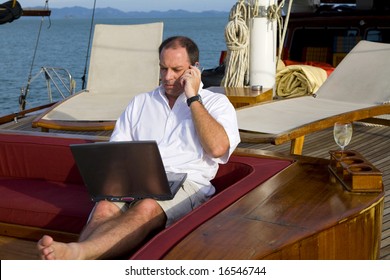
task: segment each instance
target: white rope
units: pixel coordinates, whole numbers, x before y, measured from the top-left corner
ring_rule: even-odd
[[[280,60],[281,60],[284,43],[285,38],[288,24],[290,15],[291,9],[293,2],[293,0],[290,0],[288,4],[288,9],[287,11],[285,21],[283,26],[283,21],[280,13],[279,16],[280,21],[278,21],[279,31],[279,45],[278,58],[277,62],[276,69],[278,69],[278,64]],[[285,4],[285,0],[283,0],[279,5],[279,11],[283,8]]]
[[[249,23],[251,18],[258,16],[260,7],[258,0],[239,0],[232,8],[230,12],[229,21],[225,29],[225,39],[228,51],[227,52],[225,74],[220,86],[225,87],[243,87],[249,85],[249,58],[250,36]],[[282,49],[288,22],[288,18],[293,0],[289,0],[289,7],[284,28],[281,15],[281,11],[286,0],[282,0],[278,5],[270,5],[268,12],[268,16],[269,20],[277,20],[279,28],[278,29],[279,48],[278,57],[281,58]]]
[[[249,16],[250,9],[248,4],[243,2],[245,0],[240,0],[232,7],[230,14],[230,20],[225,29],[225,39],[228,51],[227,52],[227,64],[225,70],[225,75],[221,83],[221,86],[226,87],[242,87],[248,82],[249,62],[249,29],[247,23]]]

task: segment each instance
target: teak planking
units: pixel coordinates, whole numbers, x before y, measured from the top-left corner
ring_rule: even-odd
[[[383,200],[384,192],[376,193],[355,194],[345,189],[342,184],[331,179],[328,169],[329,162],[325,160],[315,160],[307,158],[294,164],[269,180],[194,231],[178,244],[166,255],[164,259],[375,259],[379,257],[380,240],[383,210]]]

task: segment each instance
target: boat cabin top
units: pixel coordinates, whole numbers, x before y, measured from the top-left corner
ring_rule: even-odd
[[[385,4],[383,0],[380,7],[377,3],[378,8],[366,9],[360,9],[354,5],[323,5],[313,12],[292,12],[290,15],[283,53],[283,60],[289,60],[301,62],[313,61],[326,63],[336,67],[339,63],[354,46],[361,40],[390,43],[390,3]],[[341,1],[328,1],[329,3],[339,2]]]

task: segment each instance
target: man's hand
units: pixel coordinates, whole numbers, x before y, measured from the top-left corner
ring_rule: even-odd
[[[201,79],[201,72],[198,68],[194,66],[190,66],[190,69],[186,70],[183,74],[180,79],[181,86],[183,87],[187,99],[194,96],[198,93],[200,87]]]

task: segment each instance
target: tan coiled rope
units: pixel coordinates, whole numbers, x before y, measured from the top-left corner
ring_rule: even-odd
[[[221,83],[221,86],[228,87],[242,87],[248,83],[249,61],[249,44],[250,40],[249,35],[249,30],[247,22],[250,16],[250,5],[242,0],[234,5],[230,13],[230,19],[225,29],[225,39],[228,51],[226,59],[227,63],[225,71],[225,75]]]
[[[243,87],[249,85],[249,58],[250,36],[249,23],[251,18],[258,16],[259,12],[259,0],[239,0],[232,8],[230,12],[229,21],[225,29],[225,37],[226,45],[228,50],[227,53],[225,74],[220,86],[227,87]],[[283,29],[282,26],[281,9],[283,8],[285,0],[283,0],[277,5],[270,5],[268,12],[268,16],[270,20],[277,20],[279,28],[279,46],[283,45],[285,35],[285,31],[288,20],[286,22]],[[293,1],[290,0],[288,14],[289,15]],[[282,48],[279,48],[278,58],[281,56]]]

